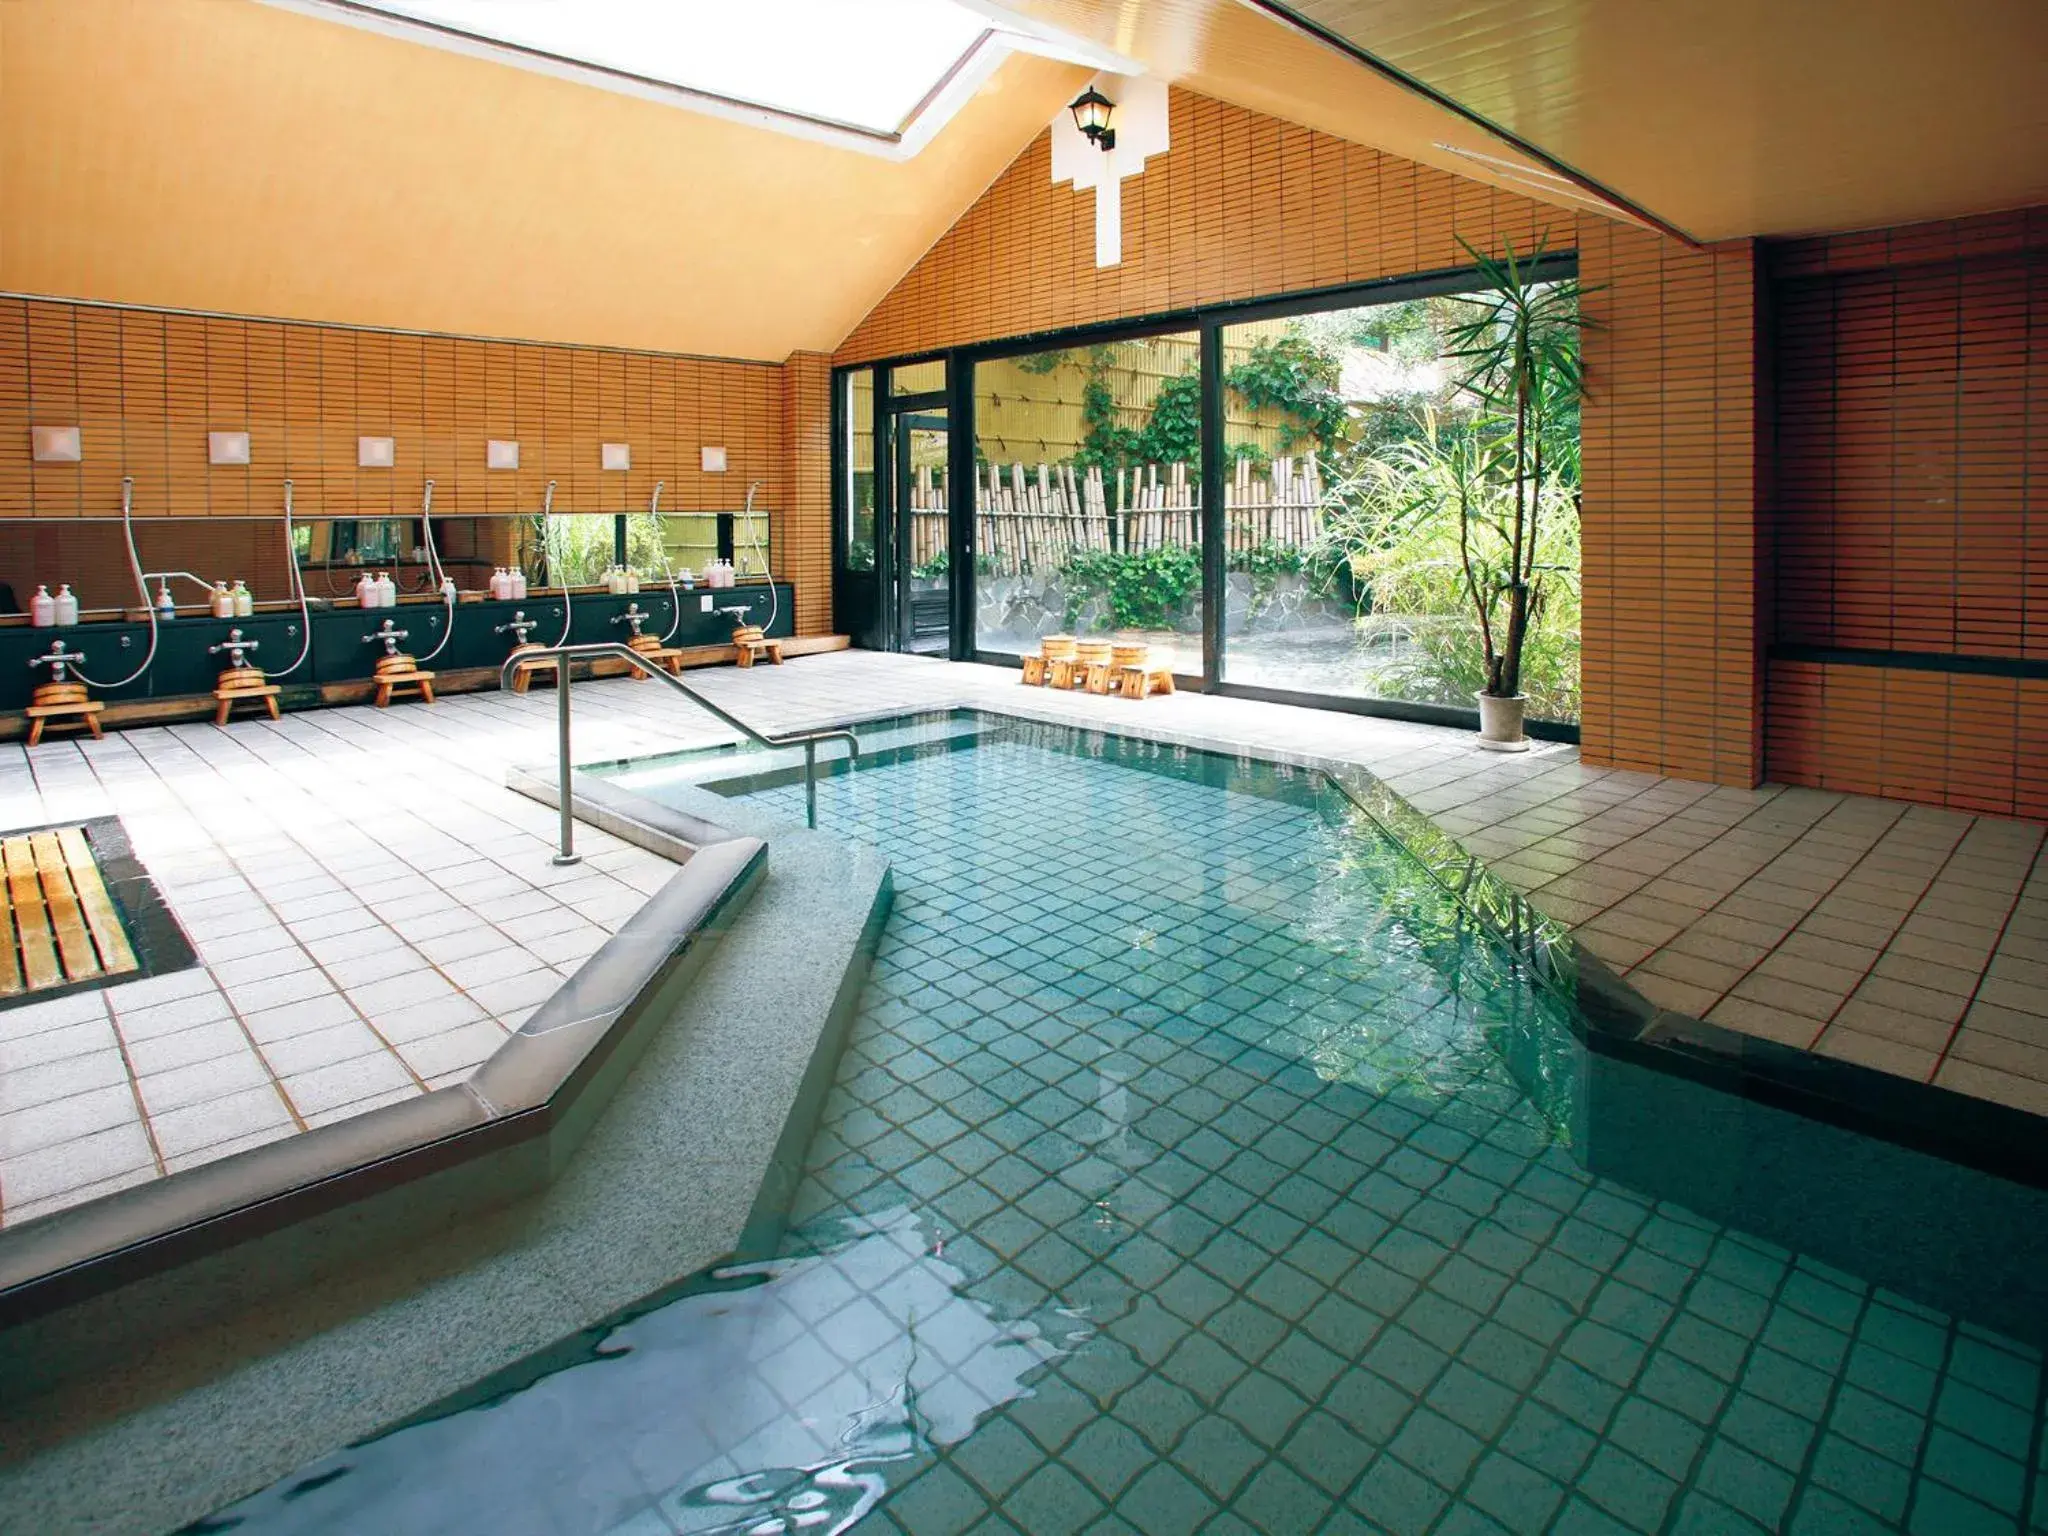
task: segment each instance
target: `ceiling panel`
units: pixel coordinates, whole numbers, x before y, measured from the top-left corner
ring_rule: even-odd
[[[2015,0],[1591,0],[1294,0],[1294,10],[1702,238],[1842,230],[2048,203],[2048,2]]]

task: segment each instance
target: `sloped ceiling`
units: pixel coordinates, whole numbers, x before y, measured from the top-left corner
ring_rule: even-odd
[[[902,164],[239,0],[0,0],[0,289],[291,318],[779,360],[795,349],[830,350],[1078,90],[1087,72],[1068,64],[1013,56],[925,151]]]
[[[1469,0],[1290,0],[1294,10],[1700,238],[1795,234],[1864,228],[2048,203],[2048,3],[2034,0]],[[1127,0],[1120,13],[1191,10],[1190,0]]]

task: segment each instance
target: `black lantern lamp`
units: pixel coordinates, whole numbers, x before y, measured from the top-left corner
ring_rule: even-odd
[[[1106,152],[1115,148],[1116,136],[1110,125],[1114,104],[1091,85],[1082,95],[1069,105],[1079,131],[1098,149]]]

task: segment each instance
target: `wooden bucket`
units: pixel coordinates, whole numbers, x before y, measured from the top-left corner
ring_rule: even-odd
[[[1064,660],[1073,660],[1076,654],[1077,641],[1072,635],[1048,635],[1041,639],[1041,654],[1047,661]]]

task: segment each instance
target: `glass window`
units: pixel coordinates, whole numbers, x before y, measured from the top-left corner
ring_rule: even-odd
[[[1452,331],[1478,312],[1465,298],[1439,296],[1238,325],[1225,328],[1226,571],[1224,677],[1227,682],[1302,692],[1471,707],[1484,682],[1483,646],[1460,546],[1459,485],[1465,485],[1482,588],[1494,540],[1486,526],[1512,497],[1512,480],[1499,468],[1500,424],[1462,381]],[[1536,512],[1538,600],[1524,653],[1523,680],[1531,717],[1576,721],[1579,704],[1579,573],[1577,411],[1559,411]]]
[[[1202,672],[1199,336],[1191,332],[986,361],[976,366],[977,648],[1010,655],[1036,651],[1041,637],[1054,632],[1149,644],[1153,659],[1187,675]]]
[[[846,519],[843,542],[843,568],[852,571],[872,571],[875,567],[875,377],[872,369],[863,369],[843,376],[847,396],[843,417],[847,434],[842,460],[846,477],[840,514]]]
[[[743,4],[688,3],[682,0],[397,0],[361,0],[370,9],[495,42],[671,85],[881,133],[896,133],[993,28],[987,16],[955,0],[750,0]]]
[[[947,388],[946,363],[942,358],[900,366],[891,369],[891,396],[920,395],[941,392]]]

